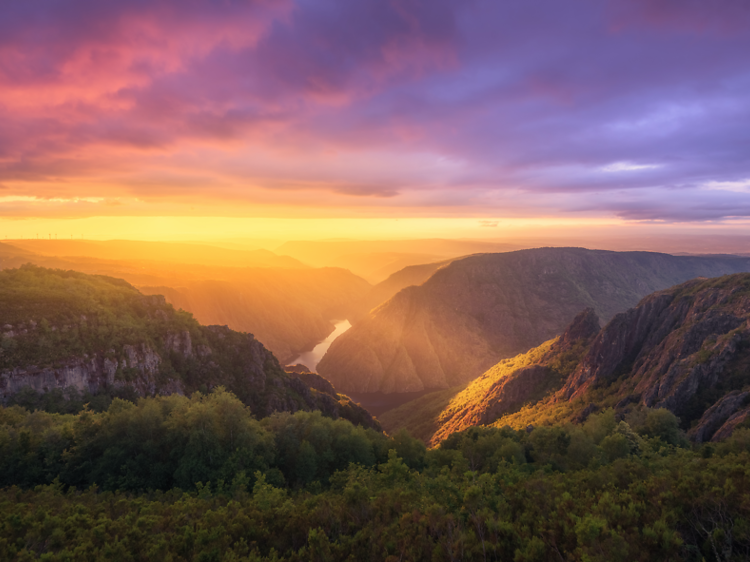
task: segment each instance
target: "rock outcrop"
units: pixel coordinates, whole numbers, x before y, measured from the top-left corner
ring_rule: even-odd
[[[637,307],[616,316],[598,335],[585,356],[560,392],[559,400],[568,401],[586,396],[592,389],[599,388],[618,397],[617,408],[625,408],[637,403],[652,408],[667,408],[682,418],[684,426],[694,424],[688,435],[697,442],[710,440],[716,434],[727,435],[733,425],[723,427],[732,417],[736,426],[750,400],[750,275],[740,274],[715,279],[690,281],[682,285],[647,297]]]
[[[745,419],[749,410],[747,406],[750,401],[750,391],[733,391],[726,395],[712,406],[703,414],[695,427],[691,428],[689,435],[692,440],[700,443],[713,438],[722,439],[724,434],[731,435],[731,430]],[[724,427],[731,419],[730,426]]]
[[[362,393],[380,392],[388,393],[447,388],[470,381],[502,359],[524,352],[558,335],[583,308],[592,307],[600,318],[606,320],[634,305],[646,295],[699,276],[713,276],[750,270],[750,260],[746,258],[717,258],[677,257],[658,253],[592,251],[579,248],[543,248],[498,254],[482,254],[459,259],[437,269],[429,279],[419,286],[406,287],[336,340],[316,369],[343,392]],[[629,333],[633,341],[617,340],[623,347],[620,351],[605,350],[617,357],[633,353],[641,344],[639,333]],[[668,306],[668,296],[666,301],[654,301],[653,307]],[[630,329],[631,318],[618,320]],[[645,321],[652,321],[652,314],[640,313]],[[645,333],[651,329],[645,325],[639,328]]]

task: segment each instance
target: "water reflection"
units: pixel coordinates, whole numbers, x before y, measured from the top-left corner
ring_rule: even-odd
[[[298,364],[302,364],[312,371],[316,371],[317,366],[320,361],[335,339],[348,330],[352,326],[348,320],[335,322],[335,329],[326,339],[318,344],[310,351],[304,353],[288,364],[291,365]]]

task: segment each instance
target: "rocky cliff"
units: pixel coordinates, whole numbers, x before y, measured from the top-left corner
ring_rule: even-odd
[[[679,257],[656,253],[595,251],[578,248],[542,248],[499,254],[482,254],[459,259],[439,269],[422,285],[406,287],[335,341],[318,366],[318,371],[344,392],[360,393],[377,392],[392,393],[447,388],[468,382],[502,359],[524,352],[561,333],[582,309],[590,307],[605,321],[636,303],[647,294],[699,276],[713,276],[750,270],[750,260],[746,258],[717,258]]]
[[[750,275],[741,274],[706,280],[695,280],[674,288],[647,297],[636,307],[615,317],[598,335],[587,354],[561,391],[560,400],[574,400],[599,387],[618,397],[621,405],[640,404],[654,408],[665,407],[680,416],[685,427],[691,427],[690,436],[697,441],[709,440],[714,434],[724,435],[723,424],[736,414],[744,419],[747,414],[750,395],[747,391],[750,384]]]
[[[200,390],[205,392],[216,386],[224,386],[238,396],[259,418],[276,411],[319,410],[331,417],[347,417],[371,427],[378,427],[377,422],[345,397],[329,392],[322,392],[283,371],[273,354],[250,334],[234,331],[224,326],[201,326],[187,313],[175,310],[162,296],[145,296],[123,281],[106,277],[27,266],[0,272],[0,400],[6,401],[25,388],[38,392],[74,388],[82,392],[97,394],[128,387],[140,396],[175,393],[187,394]]]
[[[616,315],[602,330],[596,331],[593,310],[582,313],[561,337],[547,342],[527,353],[502,361],[466,386],[425,396],[381,416],[384,425],[389,432],[404,426],[429,443],[436,444],[453,432],[474,425],[510,425],[517,428],[549,422],[584,422],[590,413],[611,407],[622,417],[652,409],[666,408],[679,417],[688,437],[697,442],[725,439],[736,427],[750,423],[750,274],[736,274],[713,279],[699,279],[647,296],[636,307]]]

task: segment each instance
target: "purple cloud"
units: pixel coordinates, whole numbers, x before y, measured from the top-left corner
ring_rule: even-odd
[[[202,195],[239,201],[296,204],[291,192],[325,192],[327,204],[463,210],[469,215],[485,212],[574,214],[584,212],[641,220],[698,221],[750,216],[746,192],[725,186],[750,180],[750,66],[750,8],[739,0],[709,4],[692,0],[607,0],[496,2],[488,0],[295,0],[254,0],[223,2],[49,0],[0,5],[0,181],[7,189],[36,195],[170,197]]]

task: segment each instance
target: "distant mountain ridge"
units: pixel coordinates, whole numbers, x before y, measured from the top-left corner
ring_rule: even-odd
[[[318,366],[318,372],[348,393],[395,393],[447,388],[468,382],[502,359],[526,351],[559,334],[582,309],[591,307],[604,321],[633,305],[648,294],[699,276],[710,277],[750,270],[750,259],[737,257],[706,258],[700,257],[682,257],[646,252],[616,252],[575,248],[541,248],[497,254],[480,254],[458,259],[439,269],[422,285],[406,287],[335,341]]]
[[[386,302],[405,287],[421,285],[439,269],[450,263],[453,259],[443,261],[407,266],[392,274],[388,278],[373,286],[357,306],[357,311],[351,320],[356,321],[364,319],[372,309]]]
[[[0,271],[0,401],[5,402],[26,389],[41,393],[69,389],[96,394],[127,387],[140,396],[178,393],[183,395],[223,385],[250,407],[254,415],[262,417],[276,411],[319,410],[331,417],[345,417],[372,427],[379,426],[366,411],[334,392],[321,392],[295,377],[285,373],[272,353],[250,334],[234,331],[224,326],[201,326],[188,313],[177,311],[159,295],[145,296],[123,280],[74,272],[25,266]]]
[[[248,250],[232,249],[197,243],[120,240],[97,241],[93,240],[37,239],[11,240],[10,245],[27,251],[46,256],[85,257],[112,260],[155,260],[169,263],[200,264],[235,267],[281,267],[301,269],[309,267],[297,259],[284,255],[280,255],[265,249]]]
[[[523,247],[518,244],[465,240],[431,239],[409,239],[407,240],[335,240],[313,241],[289,241],[276,248],[276,252],[294,257],[310,265],[343,267],[362,277],[371,283],[378,284],[406,267],[426,264],[482,252],[496,252],[513,250]]]

